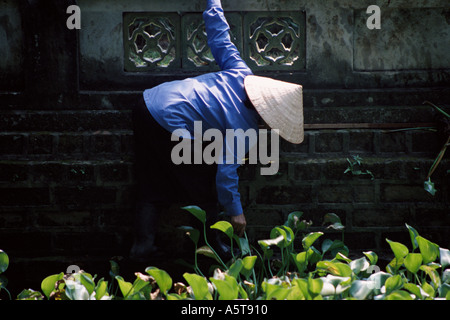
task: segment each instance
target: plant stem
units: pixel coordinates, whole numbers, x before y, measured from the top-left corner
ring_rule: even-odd
[[[450,137],[448,137],[447,141],[443,146],[433,164],[428,173],[426,180],[428,180],[434,172],[438,165],[442,159],[450,142]]]
[[[448,118],[450,118],[450,115],[448,114],[443,110],[432,103],[428,101],[425,101],[424,104],[428,104],[430,105],[440,112]]]
[[[225,263],[224,263],[220,257],[209,243],[207,240],[206,231],[206,227],[205,222],[203,226],[204,233],[204,237],[206,245],[210,248],[219,261],[225,269],[227,268]]]

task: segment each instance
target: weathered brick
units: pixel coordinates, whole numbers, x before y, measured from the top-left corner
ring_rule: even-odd
[[[385,202],[431,202],[437,200],[424,190],[423,186],[415,185],[402,185],[404,184],[393,185],[381,184],[381,200]]]
[[[285,153],[296,153],[305,154],[305,155],[309,153],[310,143],[310,138],[313,132],[309,131],[305,131],[304,134],[304,141],[300,144],[293,144],[283,139],[280,139],[280,152]]]
[[[110,163],[102,164],[98,166],[99,174],[99,178],[97,183],[112,182],[118,182],[118,181],[126,183],[130,181],[130,174],[132,171],[132,163],[119,162],[117,163]]]
[[[306,186],[285,185],[281,186],[265,186],[261,188],[258,192],[256,199],[257,203],[264,204],[277,204],[302,203],[311,201],[311,186]]]
[[[348,180],[352,179],[350,174],[346,174],[344,173],[347,168],[348,168],[349,164],[346,160],[347,159],[341,158],[343,159],[328,159],[326,160],[322,170],[323,170],[323,177],[328,180]]]
[[[67,181],[66,177],[67,177],[63,164],[56,162],[47,162],[35,162],[29,163],[30,181],[35,184],[38,183],[43,183],[48,184],[56,182],[63,183]]]
[[[252,227],[263,226],[274,227],[282,224],[286,221],[283,216],[283,210],[280,208],[266,209],[268,208],[254,208],[245,211],[246,216],[247,224]]]
[[[10,155],[15,154],[20,155],[24,153],[25,136],[22,134],[18,134],[2,133],[4,134],[0,134],[0,154],[5,155]]]
[[[354,201],[357,202],[374,203],[376,200],[375,183],[371,182],[366,185],[358,184],[353,184]]]
[[[45,134],[35,133],[29,136],[28,141],[28,154],[51,154],[53,153],[54,145],[54,136],[49,134]]]
[[[130,110],[86,110],[80,111],[68,110],[55,112],[53,111],[34,111],[25,110],[21,111],[2,112],[1,123],[2,130],[11,131],[17,131],[30,132],[34,131],[45,132],[78,132],[104,130],[128,130],[132,127],[131,120],[131,114]]]
[[[353,188],[349,185],[340,184],[338,185],[322,185],[319,190],[318,197],[318,201],[322,203],[349,203],[353,201]]]
[[[92,206],[97,206],[105,204],[116,204],[116,195],[117,191],[115,188],[101,187],[82,186],[74,187],[66,187],[56,187],[54,193],[55,198],[54,203],[65,207],[84,208],[88,208]]]
[[[422,226],[446,226],[450,225],[450,211],[448,206],[444,206],[431,206],[423,207],[425,206],[420,207],[420,206],[416,208],[415,217],[416,224]],[[450,236],[449,239],[450,241]]]
[[[324,131],[316,134],[315,141],[315,151],[319,153],[330,153],[343,152],[344,150],[343,140],[343,136],[342,132],[338,131],[332,132]]]
[[[104,153],[113,154],[119,154],[121,151],[121,140],[120,135],[109,132],[96,132],[90,136],[91,140],[90,145],[90,152],[94,154],[100,154]]]
[[[57,252],[65,253],[70,252],[73,254],[94,254],[99,253],[104,254],[109,253],[113,255],[119,252],[124,252],[124,244],[121,240],[120,235],[112,232],[82,230],[81,232],[58,232],[53,235],[53,247],[56,253]]]
[[[356,131],[351,131],[349,134],[349,152],[362,153],[373,153],[374,151],[374,133],[371,131],[365,131],[360,130]]]
[[[414,213],[407,207],[399,207],[397,208],[394,207],[390,208],[373,209],[371,208],[363,209],[356,209],[353,213],[353,227],[371,227],[400,226],[404,226],[406,222],[409,224],[413,224],[415,220]]]
[[[58,139],[57,150],[58,154],[68,154],[72,155],[77,154],[82,154],[84,151],[84,135],[78,134],[59,134]]]
[[[0,161],[0,181],[3,182],[13,183],[26,181],[28,178],[28,166],[26,162],[3,161]]]
[[[27,212],[24,212],[24,210],[19,210],[21,211],[4,212],[0,213],[0,224],[1,228],[23,228],[27,227],[27,221],[25,218]]]
[[[322,169],[324,162],[323,160],[315,159],[307,159],[309,160],[295,162],[292,165],[294,169],[294,173],[293,178],[298,181],[311,180],[320,180],[321,176]]]
[[[24,255],[28,258],[32,258],[41,256],[44,254],[48,254],[52,252],[52,239],[51,233],[42,230],[36,231],[27,231],[23,230],[20,232],[14,231],[14,229],[10,231],[2,229],[0,233],[0,242],[2,249],[10,255]]]
[[[76,184],[81,184],[86,185],[89,183],[94,184],[95,180],[94,165],[90,162],[77,162],[75,161],[71,163],[67,163],[64,167],[68,179],[67,184],[71,185]]]
[[[39,211],[36,215],[36,222],[38,227],[65,227],[70,226],[87,227],[92,225],[91,217],[91,213],[88,211],[65,211],[57,210],[59,211],[52,210],[54,211]]]
[[[405,153],[408,151],[408,147],[406,143],[406,134],[403,130],[399,132],[388,132],[380,134],[380,151],[384,153]]]
[[[412,152],[415,152],[437,154],[442,147],[443,144],[438,137],[437,133],[428,131],[415,131],[410,133],[412,137]]]
[[[50,203],[49,189],[40,187],[41,188],[4,188],[0,189],[0,193],[3,195],[0,198],[0,205],[7,206],[36,206],[49,205]]]

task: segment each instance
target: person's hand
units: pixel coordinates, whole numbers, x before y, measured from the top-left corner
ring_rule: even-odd
[[[241,237],[245,234],[244,233],[246,226],[246,220],[244,214],[240,214],[242,215],[235,216],[231,216],[231,223],[236,234],[240,237]]]

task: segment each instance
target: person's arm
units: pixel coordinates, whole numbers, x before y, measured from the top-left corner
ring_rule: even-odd
[[[243,236],[246,226],[246,221],[242,206],[238,189],[238,182],[239,180],[237,172],[238,164],[228,164],[224,163],[218,165],[216,177],[216,185],[219,203],[224,206],[225,212],[230,217],[233,228],[236,234],[241,237]]]
[[[220,0],[207,0],[207,7],[203,14],[208,40],[208,44],[215,59],[221,70],[245,68],[248,69],[248,67],[242,59],[238,50],[231,40],[229,32],[230,28],[225,18],[222,6]]]
[[[243,159],[248,150],[254,147],[255,142],[250,139],[246,144],[246,134],[243,132],[239,132],[235,131],[233,135],[225,137],[221,156],[222,162],[218,164],[218,167],[216,177],[216,187],[217,189],[219,202],[224,206],[225,212],[231,219],[231,223],[237,235],[243,236],[246,226],[246,221],[241,202],[239,190],[239,177],[237,171],[243,161]]]

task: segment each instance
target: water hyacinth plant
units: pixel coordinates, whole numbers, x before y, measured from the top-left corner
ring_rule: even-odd
[[[411,240],[411,247],[386,238],[394,257],[382,272],[379,266],[377,253],[370,251],[364,252],[360,258],[349,259],[349,250],[342,240],[322,239],[324,232],[307,232],[311,223],[301,219],[302,212],[292,212],[284,224],[273,228],[268,239],[259,240],[255,246],[250,245],[246,237],[240,238],[235,235],[231,224],[222,220],[211,227],[224,233],[232,245],[238,246],[241,252],[229,261],[223,261],[209,244],[206,238],[204,212],[200,207],[191,206],[183,208],[203,222],[203,230],[199,231],[191,227],[182,227],[195,246],[193,271],[183,273],[184,282],[174,282],[170,275],[164,270],[154,267],[147,267],[144,274],[137,272],[134,282],[125,281],[118,273],[118,266],[111,261],[111,283],[81,271],[71,274],[63,274],[51,275],[42,281],[41,292],[28,289],[18,295],[17,300],[41,300],[45,299],[66,300],[233,300],[237,299],[254,300],[450,300],[450,251],[422,237],[417,230],[406,224]],[[208,275],[198,263],[197,255],[205,255],[217,264],[212,274]],[[327,214],[324,220],[329,227],[343,232],[345,228],[336,214]],[[0,272],[4,272],[7,259],[4,252],[0,250]],[[205,239],[205,247],[197,247],[201,234]]]

